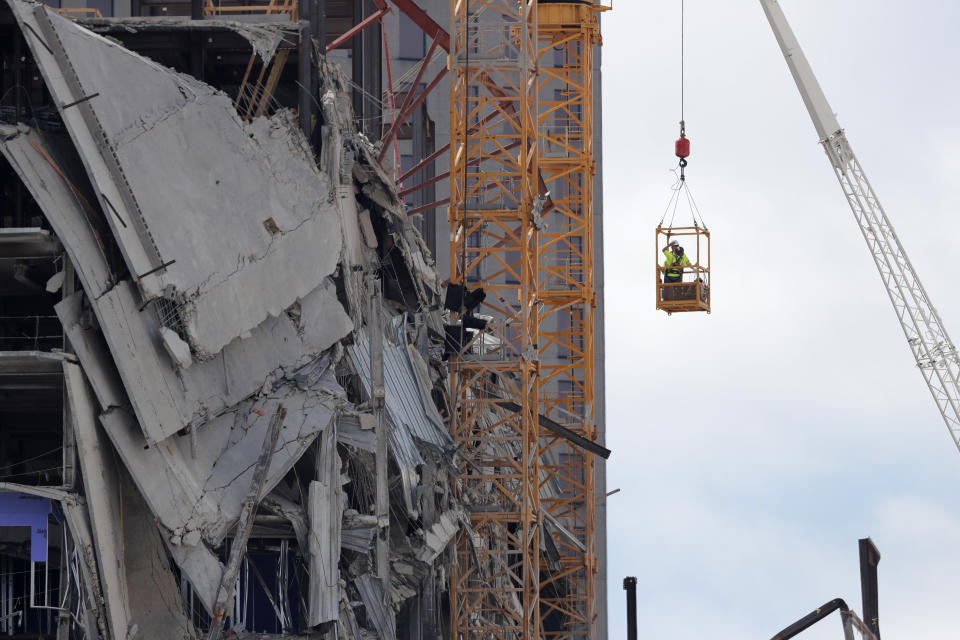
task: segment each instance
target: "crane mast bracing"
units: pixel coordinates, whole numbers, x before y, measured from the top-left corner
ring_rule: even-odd
[[[469,511],[470,529],[458,535],[451,579],[451,622],[454,639],[531,640],[542,636],[540,608],[540,461],[538,453],[538,407],[540,400],[540,366],[536,348],[538,320],[537,210],[543,203],[538,193],[536,49],[537,45],[537,0],[451,0],[451,198],[449,210],[451,282],[486,290],[484,312],[494,316],[477,343],[451,359],[451,435],[459,447],[456,490]]]
[[[593,3],[540,3],[538,19],[539,170],[553,207],[544,215],[545,227],[539,234],[538,252],[540,307],[538,346],[541,356],[541,412],[588,440],[595,440],[597,432],[594,416],[594,315],[596,307],[593,263],[594,173],[593,138],[594,53],[601,40],[598,13],[605,8]],[[569,537],[547,527],[557,550],[553,560],[545,556],[540,561],[552,569],[541,580],[541,606],[545,638],[592,639],[596,582],[594,457],[570,446],[566,440],[551,433],[541,433],[540,444],[543,483],[554,487],[541,496],[542,509],[574,535]]]
[[[953,439],[960,450],[960,359],[943,323],[922,284],[834,114],[777,0],[760,0],[785,58],[876,265],[912,352]]]
[[[493,317],[482,336],[451,361],[451,433],[461,448],[457,487],[470,512],[471,530],[459,536],[450,596],[454,638],[591,638],[596,613],[595,494],[593,458],[540,426],[540,414],[591,441],[597,436],[594,414],[594,316],[596,303],[593,276],[593,96],[594,48],[600,43],[598,13],[606,8],[598,3],[568,2],[537,3],[533,0],[455,0],[450,3],[453,29],[451,56],[451,282],[485,289],[484,313]],[[550,555],[541,552],[541,541],[549,539]]]

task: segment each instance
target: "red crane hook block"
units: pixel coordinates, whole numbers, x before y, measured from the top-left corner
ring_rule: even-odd
[[[676,157],[683,159],[687,158],[690,154],[690,140],[682,132],[680,138],[676,141],[675,148]]]

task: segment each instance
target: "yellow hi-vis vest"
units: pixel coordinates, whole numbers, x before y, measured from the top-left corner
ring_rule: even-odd
[[[672,269],[669,267],[678,267],[693,266],[686,254],[679,258],[679,261],[675,254],[669,250],[665,250],[663,251],[665,258],[663,267],[667,267],[664,274],[669,277],[677,277],[682,275],[682,269]]]

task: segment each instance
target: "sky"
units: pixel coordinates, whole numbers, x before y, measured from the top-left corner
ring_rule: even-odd
[[[957,638],[956,607],[960,586],[960,457],[908,349],[886,293],[757,0],[687,0],[686,119],[692,150],[687,180],[712,235],[713,313],[666,315],[654,308],[654,232],[670,196],[680,113],[680,0],[616,0],[603,22],[604,211],[607,375],[608,490],[622,489],[608,499],[609,638],[626,638],[623,576],[637,576],[640,639],[762,640],[836,596],[861,612],[857,539],[870,535],[882,554],[879,570],[880,626],[886,639]],[[954,0],[781,0],[781,5],[948,331],[960,336],[959,195],[953,184],[960,169],[959,3]],[[801,635],[804,640],[842,639],[837,615]]]

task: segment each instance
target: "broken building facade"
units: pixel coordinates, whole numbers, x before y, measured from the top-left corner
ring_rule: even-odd
[[[445,427],[450,405],[444,350],[444,288],[446,243],[442,180],[408,195],[394,180],[397,156],[401,173],[444,144],[445,127],[426,100],[399,134],[392,160],[381,161],[382,103],[381,41],[369,31],[338,44],[338,35],[373,12],[371,3],[322,1],[247,16],[201,10],[199,3],[83,3],[104,17],[18,0],[0,5],[0,50],[4,63],[0,97],[0,494],[0,632],[62,638],[195,638],[221,623],[236,636],[430,638],[449,637],[451,540],[465,527],[467,510],[451,487],[457,452]],[[560,522],[550,522],[550,534],[583,543]],[[429,182],[437,168],[425,165],[415,182]],[[601,465],[597,486],[599,514],[604,510]],[[598,597],[603,598],[605,563],[601,553]],[[593,637],[605,637],[602,608]]]

